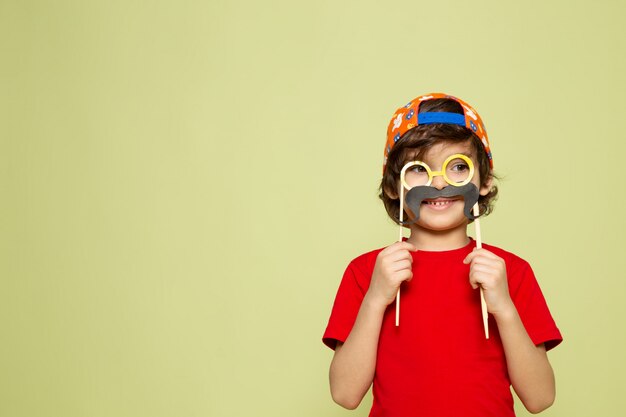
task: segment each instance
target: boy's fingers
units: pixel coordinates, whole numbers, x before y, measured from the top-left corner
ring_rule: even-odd
[[[405,242],[396,242],[381,251],[378,256],[380,258],[384,258],[390,261],[395,262],[403,259],[412,260],[412,257],[410,253],[417,250],[414,246]]]
[[[414,246],[405,242],[397,242],[388,246],[381,251],[378,256],[386,256],[402,250],[411,250],[415,249]]]
[[[474,258],[481,257],[496,260],[501,259],[496,255],[489,251],[485,249],[474,249],[472,252],[467,255],[463,262],[466,264],[471,263]]]
[[[479,252],[480,252],[481,255],[488,258],[493,259],[501,259],[500,257],[496,255],[492,252],[486,249],[482,248],[476,251]]]
[[[403,242],[397,242],[396,250],[405,250],[413,252],[417,251],[417,249],[414,245],[405,241]]]
[[[402,250],[387,255],[389,260],[396,262],[404,260],[407,260],[412,262],[412,257],[409,251],[403,250]]]
[[[394,265],[394,271],[411,270],[412,268],[412,263],[408,260],[402,260],[404,261],[396,262]]]
[[[401,249],[412,251],[416,251],[417,249],[414,245],[406,241],[402,241],[400,242],[396,242],[388,246],[385,250],[389,250],[390,252],[394,252],[398,250],[403,250]]]
[[[412,271],[408,270],[405,270],[405,271],[399,274],[400,281],[407,281],[411,280],[413,276]]]
[[[473,289],[476,289],[483,285],[483,280],[479,277],[481,276],[476,276],[475,274],[471,274],[470,277],[470,283]]]
[[[477,256],[476,254],[476,250],[475,250],[471,252],[464,258],[463,262],[464,264],[468,264],[472,262],[473,259]]]
[[[489,273],[493,271],[493,267],[492,266],[487,264],[473,263],[470,268],[470,273]]]
[[[479,287],[481,283],[480,281],[480,277],[475,273],[472,271],[470,272],[469,281],[473,289],[475,289]]]
[[[475,257],[471,262],[471,267],[481,266],[489,268],[497,268],[498,264],[497,260],[495,260],[483,257]]]

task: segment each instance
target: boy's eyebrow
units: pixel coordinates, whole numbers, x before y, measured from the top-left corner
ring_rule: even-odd
[[[453,154],[448,155],[451,156],[457,154],[465,156],[469,158],[470,159],[475,159],[476,157],[475,153],[473,152],[457,152]],[[404,162],[406,163],[419,160],[418,158],[417,160],[418,153],[416,153],[412,155],[407,155],[407,160]]]

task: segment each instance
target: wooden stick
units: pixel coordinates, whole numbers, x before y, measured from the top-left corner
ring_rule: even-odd
[[[400,204],[399,221],[400,221],[398,242],[401,242],[403,237],[403,224],[402,226],[403,221],[404,201],[404,188],[402,184],[400,184],[399,187]],[[396,301],[396,313],[395,324],[397,328],[399,325],[400,307],[400,285],[397,290]]]
[[[477,202],[473,208],[473,215],[476,217],[474,221],[475,227],[476,241],[476,245],[477,249],[481,249],[482,247],[481,231],[479,217],[479,206]],[[486,303],[484,296],[483,288],[480,286],[481,309],[484,328],[485,334],[486,339],[489,339],[488,318],[488,313]]]

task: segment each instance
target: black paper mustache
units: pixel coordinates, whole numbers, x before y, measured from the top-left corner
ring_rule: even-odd
[[[411,222],[403,222],[402,225],[408,225],[415,222],[419,219],[419,212],[422,202],[427,199],[434,199],[442,197],[448,198],[460,196],[464,199],[464,215],[472,221],[477,217],[472,214],[472,209],[479,199],[479,190],[473,183],[469,182],[468,184],[459,187],[453,186],[446,186],[440,190],[430,186],[417,186],[412,188],[406,193],[405,200],[406,205],[416,217]]]

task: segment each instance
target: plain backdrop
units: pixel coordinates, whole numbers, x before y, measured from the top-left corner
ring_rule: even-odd
[[[422,93],[442,91],[464,98],[481,113],[489,133],[501,190],[494,214],[482,221],[483,240],[516,253],[530,262],[566,341],[549,354],[557,379],[557,401],[544,416],[621,416],[626,406],[625,306],[626,226],[625,216],[626,8],[620,0],[578,1],[280,1],[28,1],[0,0],[0,416],[13,417],[367,416],[370,397],[355,411],[342,410],[330,399],[327,375],[332,352],[320,343],[343,270],[355,255],[392,243],[398,234],[377,197],[386,127],[395,109]]]

